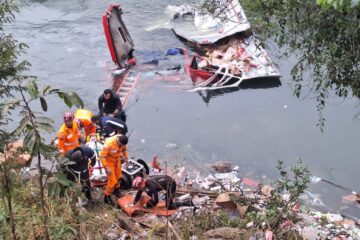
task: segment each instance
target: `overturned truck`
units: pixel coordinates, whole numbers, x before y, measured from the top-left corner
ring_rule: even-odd
[[[233,87],[237,87],[242,81],[257,78],[279,78],[281,75],[272,62],[267,53],[261,46],[259,41],[250,33],[250,25],[243,9],[238,0],[214,0],[204,2],[200,8],[194,8],[188,5],[174,6],[169,6],[175,13],[171,21],[173,31],[177,36],[204,52],[205,54],[193,56],[191,62],[188,66],[188,71],[195,85],[193,90],[214,89]]]

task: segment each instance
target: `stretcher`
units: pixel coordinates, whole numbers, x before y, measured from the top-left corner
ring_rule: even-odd
[[[135,206],[134,204],[133,206],[134,196],[135,195],[127,194],[123,197],[118,199],[117,202],[118,206],[120,206],[123,211],[129,216],[133,216],[140,213],[152,213],[161,216],[170,216],[176,213],[178,211],[176,210],[170,210],[166,209],[165,205],[165,201],[159,201],[159,202],[155,207],[151,208],[146,208],[144,207],[151,198],[144,193],[143,194],[140,199]]]

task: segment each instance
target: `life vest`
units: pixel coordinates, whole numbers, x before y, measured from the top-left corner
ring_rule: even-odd
[[[96,132],[96,128],[95,124],[92,123],[91,119],[93,115],[93,114],[91,111],[83,109],[78,109],[75,114],[75,119],[80,120],[84,128],[86,136],[88,136],[91,134],[97,133]]]
[[[105,142],[105,143],[101,151],[100,152],[100,158],[104,159],[103,160],[102,162],[104,166],[105,167],[107,161],[120,161],[120,157],[122,156],[126,159],[128,159],[128,156],[127,149],[126,145],[124,146],[119,147],[117,143],[116,138],[120,135],[115,135],[111,137],[106,139]]]
[[[82,137],[82,136],[79,130],[75,121],[74,119],[73,123],[72,128],[68,128],[65,124],[63,124],[58,132],[58,148],[61,154],[63,155],[68,151],[73,149],[79,146],[79,141]]]

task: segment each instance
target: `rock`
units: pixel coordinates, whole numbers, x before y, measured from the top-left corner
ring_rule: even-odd
[[[339,214],[333,214],[329,213],[326,215],[328,222],[339,222],[343,221],[343,217]]]
[[[109,230],[108,228],[105,232],[105,239],[108,240],[114,240],[119,238],[120,237],[116,231],[115,229],[111,228]]]
[[[252,222],[250,222],[246,224],[246,228],[250,228],[254,226],[254,223]]]
[[[13,142],[8,144],[8,145],[5,149],[5,154],[0,154],[0,163],[4,162],[13,164],[16,166],[20,165],[21,166],[26,166],[29,162],[31,159],[31,155],[26,152],[20,150],[23,148],[23,142],[22,140],[18,140]],[[6,155],[6,160],[5,158]]]
[[[263,195],[269,198],[274,194],[275,190],[274,188],[268,185],[264,185],[263,187],[262,185],[261,191],[262,195]]]
[[[216,163],[211,166],[216,172],[221,173],[225,173],[230,172],[232,171],[232,167],[230,162],[228,162],[220,161]]]
[[[257,232],[248,239],[250,240],[265,240],[266,238],[265,234],[262,232]]]
[[[244,206],[238,205],[237,207],[237,211],[240,217],[240,218],[244,218],[246,213],[247,213],[248,207],[250,206]]]
[[[302,231],[302,234],[303,240],[315,240],[319,239],[319,236],[318,236],[320,232],[319,230],[313,227],[311,227],[307,226],[309,227],[304,227]]]
[[[240,236],[245,232],[237,228],[223,227],[221,228],[219,228],[207,231],[204,235],[204,239],[239,239],[239,235]]]
[[[222,193],[220,194],[219,194],[215,201],[215,205],[216,204],[223,207],[227,209],[236,209],[237,207],[235,203],[231,200],[230,195],[229,193]]]
[[[199,207],[207,203],[208,200],[209,202],[210,198],[209,196],[198,197],[197,195],[193,197],[192,200],[193,204],[197,207]]]

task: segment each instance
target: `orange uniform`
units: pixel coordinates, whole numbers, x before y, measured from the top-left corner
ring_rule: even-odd
[[[58,132],[58,148],[62,156],[68,151],[73,149],[79,146],[79,141],[82,137],[82,135],[79,130],[75,121],[73,121],[72,128],[68,128],[65,124],[63,124]]]
[[[127,162],[128,158],[128,154],[126,145],[121,146],[119,147],[116,138],[121,135],[116,135],[106,139],[105,144],[100,153],[101,162],[104,168],[107,169],[107,174],[108,180],[107,185],[104,191],[106,196],[110,196],[115,188],[119,188],[120,186],[118,182],[122,176],[121,167],[121,155]]]
[[[92,124],[91,118],[93,115],[91,111],[86,110],[82,109],[78,109],[75,114],[75,119],[81,121],[82,125],[83,129],[84,128],[86,136],[87,137],[92,134],[95,134],[96,132],[96,126],[93,122]]]

